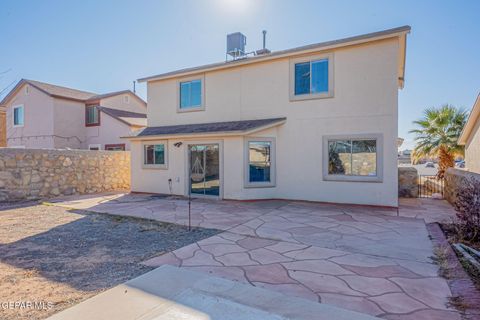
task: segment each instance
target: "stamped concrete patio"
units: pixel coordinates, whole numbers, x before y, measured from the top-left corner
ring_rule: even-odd
[[[192,225],[221,229],[225,232],[144,262],[151,266],[172,265],[191,270],[199,271],[296,296],[387,319],[460,319],[459,313],[447,306],[451,293],[446,280],[438,276],[438,266],[432,262],[433,249],[422,214],[426,213],[429,221],[434,221],[436,216],[430,209],[422,210],[422,204],[437,209],[438,220],[454,213],[441,202],[428,202],[417,205],[407,202],[399,210],[381,208],[273,200],[249,202],[194,200],[192,204]],[[188,202],[184,199],[146,195],[131,195],[114,194],[105,196],[67,198],[54,202],[57,205],[121,215],[141,217],[182,224],[188,223]]]

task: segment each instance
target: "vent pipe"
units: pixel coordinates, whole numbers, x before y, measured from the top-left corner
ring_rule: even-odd
[[[262,55],[271,53],[271,51],[270,50],[266,48],[266,37],[267,31],[265,30],[262,31],[263,35],[263,48],[255,52],[256,55]]]

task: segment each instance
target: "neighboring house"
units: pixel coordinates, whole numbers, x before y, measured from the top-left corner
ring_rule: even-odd
[[[475,102],[468,119],[463,130],[459,139],[458,143],[465,146],[465,168],[470,171],[480,173],[480,93]]]
[[[6,147],[6,110],[5,108],[0,106],[0,147]]]
[[[243,58],[233,61],[180,70],[140,79],[148,87],[148,127],[130,138],[132,154],[132,191],[182,195],[205,196],[228,199],[290,199],[389,206],[398,206],[397,140],[398,134],[398,89],[403,87],[406,47],[406,37],[411,27],[404,27],[281,51]]]
[[[95,93],[87,92],[31,80],[22,79],[0,103],[6,110],[7,147],[47,148],[97,149],[106,150],[129,150],[129,143],[119,138],[142,128],[146,125],[146,103],[131,91],[127,90],[99,95]]]

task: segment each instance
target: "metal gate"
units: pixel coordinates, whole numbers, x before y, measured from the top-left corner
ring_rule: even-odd
[[[418,197],[423,198],[427,198],[432,197],[433,194],[440,194],[443,198],[444,192],[444,179],[439,179],[434,175],[419,175],[418,186]]]

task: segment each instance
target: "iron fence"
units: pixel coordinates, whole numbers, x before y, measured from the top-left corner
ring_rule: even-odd
[[[444,192],[444,179],[439,179],[434,175],[419,175],[418,184],[418,197],[423,198],[427,198],[432,197],[433,194],[440,194],[443,198]]]

